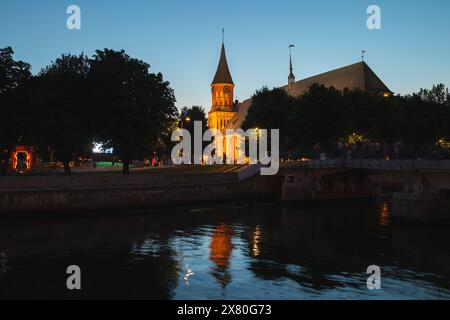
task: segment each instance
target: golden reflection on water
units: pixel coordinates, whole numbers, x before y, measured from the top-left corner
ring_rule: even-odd
[[[381,205],[380,216],[380,225],[384,227],[388,226],[390,221],[390,212],[389,203],[386,199]]]
[[[253,257],[257,257],[259,256],[261,252],[260,250],[260,246],[262,235],[262,233],[260,225],[256,225],[254,232],[253,230],[252,243],[252,255]]]
[[[233,248],[232,238],[233,234],[233,230],[228,226],[224,224],[222,224],[215,227],[211,237],[210,250],[210,260],[214,263],[213,274],[220,283],[225,286],[231,282],[231,276],[229,270],[230,260]]]

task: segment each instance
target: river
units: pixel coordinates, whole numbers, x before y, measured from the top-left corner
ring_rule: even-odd
[[[322,299],[450,299],[450,226],[391,223],[389,201],[379,200],[375,202],[362,201],[314,203],[288,206],[270,202],[244,202],[118,212],[87,215],[56,215],[40,217],[1,218],[0,223],[0,298],[53,299]],[[81,268],[81,290],[69,291],[66,286],[66,268],[75,264]],[[372,265],[381,267],[381,290],[367,289],[367,268]]]

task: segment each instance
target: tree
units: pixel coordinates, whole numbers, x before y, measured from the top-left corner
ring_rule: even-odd
[[[14,53],[13,49],[11,47],[7,47],[0,50],[0,95],[8,91],[16,88],[25,82],[30,79],[31,75],[31,65],[22,61],[15,61],[13,57]]]
[[[20,113],[20,109],[15,108],[14,103],[15,99],[19,96],[17,91],[19,87],[25,84],[31,77],[30,65],[22,61],[17,61],[13,59],[14,51],[9,47],[0,49],[0,133],[0,175],[6,175],[7,171],[10,150],[20,141],[24,127],[22,121],[24,115]]]
[[[98,124],[96,128],[96,138],[106,148],[112,148],[117,155],[123,160],[123,174],[129,174],[130,160],[148,155],[163,133],[172,125],[177,115],[174,92],[163,78],[162,73],[154,74],[149,72],[150,65],[140,60],[132,58],[123,51],[117,51],[105,49],[101,51],[97,50],[93,58],[89,75],[89,93],[93,106],[93,117]]]
[[[294,151],[311,147],[319,143],[321,147],[330,148],[337,142],[355,135],[375,142],[391,144],[402,141],[415,149],[427,152],[441,138],[450,138],[450,118],[449,93],[443,84],[435,86],[430,90],[422,89],[418,93],[408,96],[395,96],[385,97],[358,90],[345,89],[341,91],[314,83],[304,94],[296,98],[290,97],[281,89],[269,90],[265,88],[259,91],[254,95],[252,104],[248,111],[247,118],[243,125],[246,129],[251,127],[270,128],[280,128],[282,140],[281,147],[283,151]]]
[[[78,56],[72,55],[63,55],[41,71],[37,77],[33,79],[29,102],[33,107],[30,112],[31,118],[35,125],[29,125],[32,130],[29,134],[34,136],[33,140],[37,145],[48,147],[55,151],[55,156],[63,162],[65,175],[71,175],[70,163],[76,155],[87,153],[92,147],[92,124],[90,112],[91,107],[88,103],[88,98],[86,94],[86,81],[89,70],[89,60],[84,54]]]
[[[293,122],[295,124],[293,140],[296,142],[295,146],[299,148],[311,147],[318,143],[322,146],[330,146],[341,136],[347,133],[349,120],[344,112],[345,106],[344,100],[341,92],[333,88],[327,88],[323,85],[313,84],[308,91],[298,98],[298,106],[294,109]]]
[[[193,106],[189,108],[185,106],[181,110],[179,121],[183,128],[186,129],[193,135],[194,131],[194,124],[197,120],[198,121],[202,122],[202,132],[206,131],[207,126],[207,122],[206,115],[204,108],[200,106]]]
[[[202,138],[204,132],[208,129],[206,115],[205,110],[200,106],[193,106],[189,108],[185,106],[181,110],[178,123],[179,127],[180,127],[188,131],[194,140],[194,134],[195,122],[201,122]],[[194,151],[195,150],[191,149],[191,160],[193,164],[195,162],[194,157]],[[202,140],[202,147],[205,148],[209,143]]]
[[[449,90],[445,85],[441,83],[442,84],[434,85],[433,86],[431,90],[425,89],[422,88],[418,93],[413,94],[413,96],[417,97],[422,100],[428,102],[430,102],[450,106],[450,94]]]
[[[450,107],[448,104],[448,98],[444,98],[446,90],[443,86],[439,85],[430,90],[422,89],[419,92],[404,98],[404,127],[403,134],[407,137],[409,142],[423,146],[433,144],[440,138],[450,136]]]
[[[245,120],[242,126],[244,130],[252,128],[275,129],[280,129],[280,145],[281,149],[286,149],[292,144],[291,137],[295,125],[292,121],[292,116],[296,103],[296,99],[288,95],[285,90],[278,88],[271,90],[265,87],[260,90],[256,91],[252,98],[252,104],[249,109]]]

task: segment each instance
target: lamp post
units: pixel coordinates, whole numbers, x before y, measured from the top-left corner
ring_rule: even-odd
[[[190,117],[186,117],[184,118],[180,121],[181,123],[181,129],[184,129],[184,122],[185,122],[189,123],[191,120],[191,118]]]
[[[188,116],[183,118],[182,118],[180,122],[181,122],[181,127],[180,125],[182,132],[183,135],[184,123],[184,122],[188,123],[191,122],[191,118]],[[182,152],[184,153],[184,149]],[[183,155],[182,153],[181,155]],[[183,137],[182,138],[183,140]]]

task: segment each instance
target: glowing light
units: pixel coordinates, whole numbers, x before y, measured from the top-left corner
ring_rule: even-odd
[[[449,140],[445,138],[442,138],[438,140],[437,145],[443,149],[448,150],[450,150],[450,140]]]
[[[103,149],[103,145],[98,143],[94,143],[92,151],[94,152],[92,153],[98,153],[111,154],[113,153],[113,149]]]
[[[33,159],[33,152],[31,147],[19,146],[17,146],[14,151],[11,152],[11,167],[14,171],[18,172],[23,173],[30,170],[32,165]],[[19,155],[21,155],[25,158],[23,163],[21,164],[25,166],[25,167],[18,168],[19,164]],[[24,169],[26,170],[21,170]]]
[[[390,214],[389,205],[387,201],[384,201],[381,207],[380,218],[380,223],[382,226],[386,226],[389,225],[389,220]]]
[[[215,229],[212,235],[210,246],[210,258],[217,266],[224,267],[228,267],[233,247],[232,239],[233,233],[232,229],[226,225],[218,225]]]
[[[261,226],[257,225],[253,233],[252,250],[252,256],[255,257],[259,256],[261,254],[260,247],[261,240],[262,236],[262,232],[260,227]]]
[[[351,145],[355,145],[355,144],[363,142],[365,138],[364,135],[355,133],[352,133],[354,134],[348,136],[347,139],[349,144]]]

